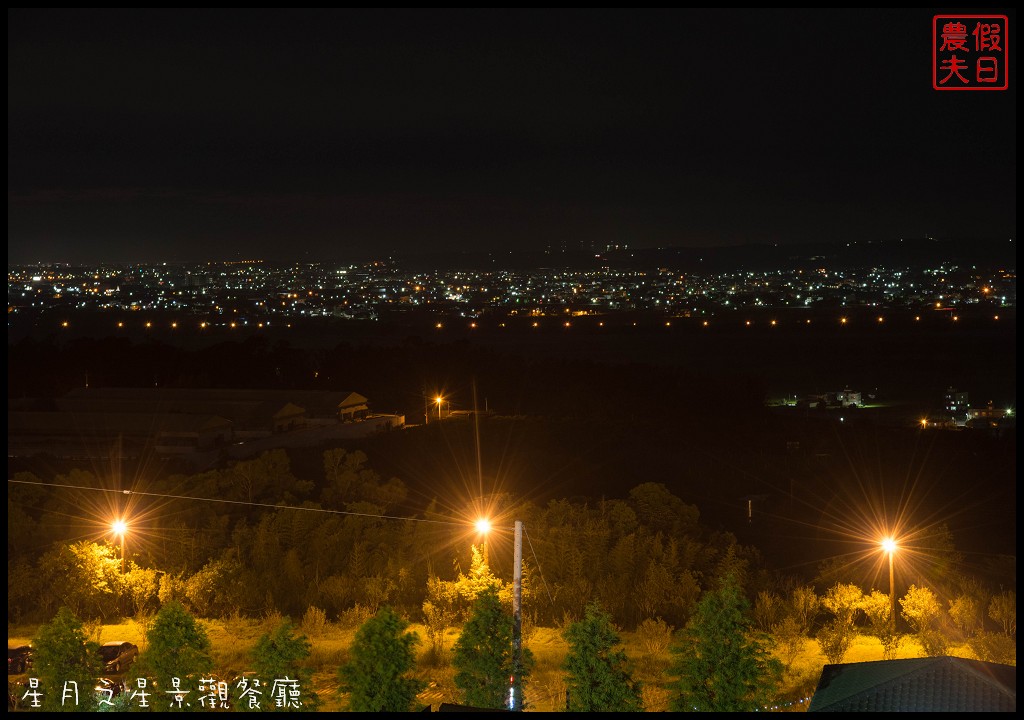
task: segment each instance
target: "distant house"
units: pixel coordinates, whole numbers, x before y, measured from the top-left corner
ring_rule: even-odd
[[[823,669],[818,686],[808,708],[808,712],[988,712],[997,711],[1014,712],[1016,708],[1016,667],[1012,666],[954,657],[921,658],[826,665]]]

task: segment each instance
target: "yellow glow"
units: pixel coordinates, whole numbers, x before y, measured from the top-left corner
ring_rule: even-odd
[[[776,326],[777,322],[776,320],[771,320],[770,324],[773,326]]]
[[[886,538],[882,540],[881,545],[884,550],[889,553],[893,553],[896,551],[897,547],[896,541],[892,538]]]
[[[708,321],[703,321],[703,326],[706,327],[709,325]]]
[[[438,329],[439,329],[443,328],[443,324],[439,322],[440,323],[437,323],[435,327]]]
[[[922,427],[925,428],[926,428],[928,423],[927,418],[922,418],[921,423]]]
[[[846,317],[842,317],[840,320],[841,325],[842,324],[846,324],[847,323],[847,319]]]
[[[112,529],[115,533],[119,535],[123,535],[126,531],[127,527],[126,523],[122,520],[116,520],[112,525]]]
[[[435,402],[440,406],[443,400],[444,399],[440,396],[438,396],[435,398]]]
[[[488,533],[491,529],[491,524],[489,520],[483,518],[476,520],[475,526],[477,531],[484,534]]]

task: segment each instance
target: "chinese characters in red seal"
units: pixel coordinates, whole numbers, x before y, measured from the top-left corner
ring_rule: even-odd
[[[1008,20],[1006,15],[935,15],[933,19],[933,88],[937,90],[1006,90],[1008,86],[1007,50],[1008,44]]]

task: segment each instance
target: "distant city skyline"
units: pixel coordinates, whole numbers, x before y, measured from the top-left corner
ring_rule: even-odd
[[[932,8],[890,10],[502,11],[9,10],[8,262],[188,262],[250,258],[327,262],[394,253],[530,250],[567,246],[716,247],[755,243],[851,242],[908,238],[1007,239],[1016,237],[1016,114],[1013,54],[1005,92],[943,93],[931,88]]]

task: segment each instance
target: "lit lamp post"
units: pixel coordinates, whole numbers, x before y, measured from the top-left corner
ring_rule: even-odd
[[[126,523],[122,520],[117,520],[113,523],[112,528],[115,534],[120,535],[121,545],[121,567],[122,575],[124,575],[126,571],[125,538],[127,527]]]
[[[891,628],[893,633],[895,633],[896,612],[896,601],[894,581],[894,554],[897,548],[895,540],[891,538],[884,538],[881,544],[883,550],[888,553],[891,609]]]

